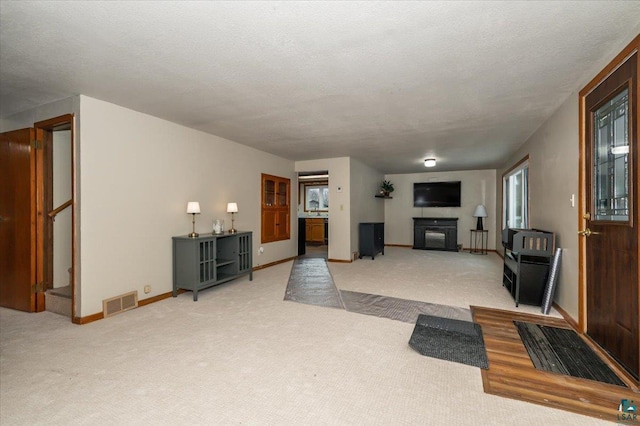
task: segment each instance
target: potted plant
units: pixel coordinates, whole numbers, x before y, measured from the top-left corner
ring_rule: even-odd
[[[390,193],[394,191],[394,186],[391,182],[387,180],[383,180],[383,181],[380,187],[381,189],[381,193],[386,197],[387,197],[391,194]]]

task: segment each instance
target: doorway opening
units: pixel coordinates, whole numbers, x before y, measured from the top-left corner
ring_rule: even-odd
[[[73,160],[74,154],[73,115],[66,115],[37,123],[34,125],[42,143],[41,177],[38,181],[39,190],[42,191],[43,209],[43,218],[42,235],[38,237],[42,250],[42,279],[44,287],[45,310],[66,316],[73,320],[75,316],[75,284],[74,279],[75,261],[74,229],[75,217]]]
[[[329,226],[330,222],[329,207],[330,203],[329,192],[329,174],[327,170],[298,172],[298,256],[328,259],[329,243]]]

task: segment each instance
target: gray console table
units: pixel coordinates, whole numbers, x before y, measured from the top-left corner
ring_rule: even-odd
[[[234,279],[247,274],[252,281],[252,232],[239,232],[234,234],[207,235],[194,238],[186,236],[173,237],[173,297],[177,296],[178,289],[185,289],[193,292],[193,300],[197,301],[199,291]]]

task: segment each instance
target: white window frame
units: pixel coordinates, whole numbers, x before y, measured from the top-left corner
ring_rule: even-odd
[[[511,228],[529,228],[529,162],[527,156],[521,160],[513,167],[503,174],[502,185],[503,192],[502,207],[502,229]],[[522,184],[519,189],[513,183],[518,176],[522,177]],[[516,210],[513,200],[520,196],[520,208]]]

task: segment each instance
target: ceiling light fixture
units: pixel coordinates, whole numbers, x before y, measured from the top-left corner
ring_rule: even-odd
[[[424,160],[424,163],[425,167],[435,167],[436,165],[436,159],[434,158],[428,158]]]
[[[322,179],[326,179],[330,176],[327,174],[318,174],[320,175],[315,175],[299,176],[299,180],[307,180]]]

